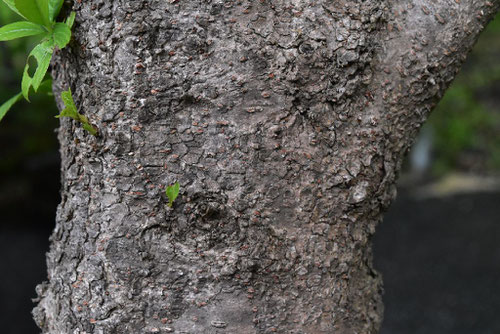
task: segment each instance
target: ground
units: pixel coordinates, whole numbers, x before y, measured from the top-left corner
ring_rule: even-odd
[[[498,315],[500,300],[498,293],[500,289],[500,243],[500,192],[473,193],[435,198],[420,199],[411,196],[408,191],[401,191],[400,195],[387,214],[384,221],[379,227],[374,241],[375,253],[375,267],[384,275],[386,312],[381,334],[447,334],[477,334],[500,333],[500,319]]]

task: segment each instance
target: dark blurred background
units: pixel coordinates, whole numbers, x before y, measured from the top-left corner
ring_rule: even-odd
[[[0,334],[23,334],[40,333],[31,317],[32,299],[36,296],[34,288],[39,283],[46,279],[45,254],[48,250],[48,238],[54,225],[55,210],[59,201],[59,159],[57,139],[54,131],[58,125],[58,120],[54,118],[57,112],[53,98],[46,96],[31,95],[32,104],[21,102],[14,107],[0,123],[0,309]],[[33,46],[34,40],[26,39],[0,43],[0,104],[20,91],[21,74],[28,54]],[[0,25],[18,20],[0,0]]]
[[[375,267],[383,274],[385,283],[385,320],[381,334],[423,333],[428,334],[471,334],[500,333],[500,186],[500,16],[485,31],[461,73],[423,129],[419,139],[409,155],[399,183],[399,195],[379,227],[374,240]],[[52,97],[33,97],[31,104],[21,102],[13,108],[0,124],[0,270],[0,332],[4,334],[39,333],[31,317],[36,285],[46,279],[45,254],[48,250],[48,238],[53,227],[56,207],[59,201],[59,157],[55,130],[59,123],[54,117],[57,113]],[[19,92],[22,71],[27,55],[34,43],[29,38],[0,44],[0,104]],[[0,25],[15,19],[0,0]]]

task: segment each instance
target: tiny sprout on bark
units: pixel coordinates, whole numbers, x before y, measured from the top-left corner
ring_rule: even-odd
[[[169,199],[169,201],[168,206],[171,207],[173,206],[173,203],[178,196],[180,186],[178,182],[175,183],[175,184],[166,187],[166,194]]]

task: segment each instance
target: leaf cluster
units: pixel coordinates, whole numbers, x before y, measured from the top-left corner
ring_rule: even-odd
[[[0,41],[6,41],[29,36],[40,36],[39,42],[28,55],[21,82],[21,92],[10,99],[0,106],[0,121],[15,103],[23,97],[28,101],[31,88],[35,93],[40,91],[42,87],[50,87],[51,79],[44,81],[55,49],[61,49],[67,46],[71,38],[71,31],[75,18],[74,11],[62,22],[56,21],[62,7],[64,0],[2,0],[6,5],[14,12],[25,20],[8,24],[0,28]],[[70,90],[62,93],[61,97],[66,107],[58,117],[68,116],[82,123],[84,128],[96,136],[96,131],[90,124],[84,115],[79,116],[73,101]],[[37,62],[33,70],[29,62],[32,58]]]

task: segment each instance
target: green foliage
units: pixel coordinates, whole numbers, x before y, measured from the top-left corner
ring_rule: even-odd
[[[46,0],[15,0],[14,5],[20,14],[27,20],[47,27],[51,27],[51,19],[49,18],[48,1]]]
[[[166,194],[169,199],[169,201],[168,206],[171,207],[173,206],[173,203],[178,196],[179,192],[180,185],[177,181],[174,185],[168,186],[166,188]]]
[[[71,90],[69,89],[66,91],[62,91],[61,98],[65,106],[65,109],[61,111],[61,112],[56,118],[64,117],[68,117],[73,119],[81,123],[83,128],[96,137],[98,131],[91,125],[86,116],[79,114],[75,105]]]
[[[17,94],[11,98],[1,106],[0,107],[0,122],[11,107],[23,97],[23,93],[19,93]],[[39,87],[39,91],[50,95],[52,92],[52,81],[53,80],[49,79],[42,82]]]
[[[6,41],[29,36],[40,36],[41,38],[37,44],[29,54],[25,65],[21,83],[21,94],[17,94],[2,105],[0,107],[0,121],[10,109],[22,96],[28,101],[31,88],[34,92],[38,92],[47,73],[54,51],[57,47],[61,49],[67,46],[71,38],[71,31],[75,18],[75,14],[73,11],[64,22],[55,22],[63,4],[63,0],[4,0],[2,1],[14,12],[26,20],[8,24],[0,28],[0,41]],[[71,91],[62,92],[62,98],[66,106],[65,112],[74,111],[71,115],[65,115],[63,111],[60,116],[68,116],[82,123],[84,129],[90,132],[91,134],[96,135],[96,129],[90,125],[87,118],[77,112],[71,95]],[[36,64],[32,70],[29,61],[32,59],[36,60]],[[5,17],[5,13],[1,15]]]
[[[37,67],[32,78],[29,73],[30,67],[29,62],[26,64],[21,84],[22,93],[25,99],[29,101],[29,91],[32,86],[36,93],[42,81],[45,76],[49,66],[55,46],[53,41],[46,41],[37,45],[31,52],[28,57],[28,62],[30,57],[34,57],[37,62]]]
[[[56,23],[54,27],[53,37],[54,39],[54,44],[60,48],[64,48],[69,42],[71,37],[71,30],[69,26],[65,23]]]
[[[55,21],[57,16],[61,9],[63,4],[64,0],[49,0],[48,6],[49,8],[49,18],[53,21]],[[73,13],[72,13],[73,15],[75,14]]]
[[[11,98],[1,106],[0,107],[0,121],[1,121],[11,107],[22,98],[22,93],[18,93],[18,94]]]
[[[50,80],[42,82],[37,93],[30,96],[31,104],[28,104],[20,93],[19,86],[26,61],[26,57],[40,39],[40,35],[35,35],[8,41],[0,44],[0,106],[4,102],[17,97],[18,102],[11,106],[7,105],[9,112],[0,122],[0,173],[7,175],[18,175],[26,164],[27,160],[36,159],[54,154],[58,148],[57,138],[52,130],[56,127],[59,121],[52,116],[58,113],[54,100],[54,96],[50,94],[52,85]],[[0,27],[21,20],[20,16],[10,9],[4,2],[0,0]],[[5,108],[0,107],[1,114],[5,113]]]
[[[37,35],[46,33],[46,30],[41,26],[37,24],[30,22],[25,21],[22,21],[9,24],[0,28],[0,41],[5,41],[19,38],[29,36]]]
[[[67,19],[65,21],[66,25],[71,29],[73,27],[76,16],[76,14],[75,12],[71,12]]]
[[[15,1],[13,0],[3,0],[3,1],[10,9],[16,13],[21,16],[23,16],[16,7],[15,5]]]
[[[439,108],[447,110],[438,111],[430,118],[430,125],[434,128],[435,146],[437,153],[437,160],[433,170],[438,174],[443,174],[458,164],[458,160],[464,151],[479,151],[486,143],[485,141],[490,140],[484,135],[493,134],[493,129],[496,121],[493,113],[488,112],[477,100],[471,90],[467,87],[463,85],[457,84],[449,90],[443,99]]]

